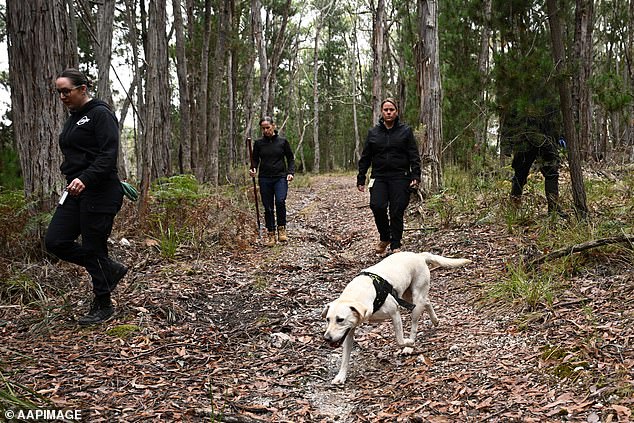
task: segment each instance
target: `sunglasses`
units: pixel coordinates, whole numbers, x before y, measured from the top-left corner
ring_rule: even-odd
[[[71,94],[72,91],[83,86],[84,85],[78,85],[80,86],[76,86],[69,88],[55,89],[56,92],[60,95],[64,97],[66,97]]]

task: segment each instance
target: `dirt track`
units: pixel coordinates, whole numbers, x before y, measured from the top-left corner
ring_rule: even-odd
[[[500,228],[472,224],[429,232],[413,230],[420,226],[413,214],[408,217],[404,249],[473,259],[474,264],[461,269],[433,271],[431,297],[441,324],[434,329],[425,314],[413,356],[400,355],[389,323],[365,326],[358,330],[346,387],[333,387],[330,383],[338,368],[341,350],[332,350],[322,339],[321,310],[357,272],[379,260],[370,251],[377,239],[366,193],[356,192],[353,176],[315,176],[309,188],[291,188],[289,195],[289,243],[270,249],[259,245],[246,251],[219,253],[212,259],[181,257],[175,262],[165,262],[149,251],[135,261],[136,265],[117,296],[119,315],[105,327],[79,330],[69,319],[70,310],[63,311],[53,330],[36,341],[26,331],[33,324],[23,312],[4,327],[2,337],[13,341],[0,348],[6,367],[18,381],[43,393],[59,408],[83,408],[90,416],[89,421],[210,421],[211,414],[224,421],[326,422],[403,421],[605,421],[626,415],[625,410],[605,405],[604,398],[557,377],[546,367],[544,346],[557,341],[556,334],[577,336],[566,322],[566,308],[520,328],[517,312],[484,305],[480,300],[482,285],[502,276],[507,261],[517,254],[517,242]],[[123,324],[139,326],[128,337],[117,337],[104,331]],[[626,368],[632,364],[631,350],[620,353]],[[623,345],[631,343],[631,324]],[[623,287],[631,286],[631,280],[623,279]],[[631,322],[631,313],[623,317],[625,323]]]

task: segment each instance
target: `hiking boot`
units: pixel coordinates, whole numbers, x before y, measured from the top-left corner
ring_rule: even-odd
[[[276,232],[274,231],[268,231],[268,233],[265,239],[264,244],[265,246],[272,247],[276,244]]]
[[[78,319],[78,325],[85,326],[103,323],[110,319],[114,313],[114,309],[109,295],[95,297],[92,303],[90,310],[87,315],[86,315]]]
[[[286,228],[285,226],[279,226],[278,229],[278,241],[281,242],[287,242],[288,240],[288,238]]]
[[[108,282],[111,293],[127,273],[128,268],[124,265],[111,259],[108,259],[109,265],[109,273]]]
[[[385,253],[387,248],[390,244],[390,241],[379,241],[375,248],[375,253],[380,255]]]

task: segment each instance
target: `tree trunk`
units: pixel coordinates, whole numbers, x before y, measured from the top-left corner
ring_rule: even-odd
[[[113,25],[115,10],[115,0],[103,0],[98,6],[96,16],[96,37],[94,49],[96,53],[96,59],[98,71],[97,92],[97,97],[113,106],[113,102],[110,79],[110,74],[112,51]],[[125,164],[123,143],[121,143],[118,153],[118,161],[117,165],[120,178],[127,179],[127,172]],[[118,123],[123,127],[123,119]]]
[[[282,58],[282,54],[286,49],[288,43],[287,22],[288,24],[289,13],[292,9],[291,0],[286,0],[286,3],[283,8],[282,20],[279,26],[276,38],[271,47],[272,51],[265,81],[268,86],[267,90],[268,96],[266,104],[266,115],[272,115],[276,96],[277,77],[277,73]]]
[[[441,102],[441,88],[438,45],[438,29],[437,25],[438,15],[436,0],[418,0],[419,38],[416,50],[418,82],[420,94],[420,109],[419,121],[422,125],[421,141],[422,145],[421,160],[421,183],[419,188],[423,196],[438,192],[442,186],[442,170],[440,161],[442,137]]]
[[[267,108],[269,97],[269,90],[270,86],[267,82],[267,75],[269,74],[267,54],[265,44],[263,37],[263,29],[261,17],[261,0],[251,0],[251,18],[255,43],[258,53],[260,72],[260,84],[261,88],[260,105],[260,117],[264,116],[268,113]]]
[[[211,0],[205,0],[204,24],[202,50],[200,52],[200,66],[198,83],[194,92],[198,93],[196,103],[197,111],[195,140],[196,144],[193,154],[195,155],[194,161],[195,165],[194,170],[199,181],[205,181],[208,176],[205,173],[207,167],[206,165],[209,151],[208,138],[208,127],[209,61],[209,56],[211,32]]]
[[[247,80],[242,105],[245,116],[243,139],[253,136],[253,129],[255,117],[254,94],[254,77],[248,77]],[[252,75],[254,71],[256,59],[255,36],[255,28],[252,28],[251,35],[251,47],[248,51],[247,56],[247,61],[244,69],[245,75]],[[247,154],[243,155],[246,159]]]
[[[354,159],[355,163],[359,161],[361,152],[361,142],[360,138],[357,114],[357,77],[356,54],[358,47],[357,36],[356,38],[357,21],[354,20],[350,39],[351,45],[348,52],[351,92],[353,125],[355,142],[354,155]]]
[[[176,41],[176,68],[179,88],[180,121],[179,160],[181,173],[192,174],[191,129],[191,103],[190,98],[187,67],[186,46],[183,20],[180,0],[173,0],[172,5],[174,20],[174,29]],[[194,23],[190,22],[187,24],[191,25]]]
[[[156,179],[171,174],[170,145],[170,102],[171,96],[169,82],[168,46],[166,34],[166,0],[150,1],[147,43],[145,58],[147,64],[146,85],[146,107],[144,113],[146,126],[144,136],[141,141],[140,149],[142,161],[138,162],[141,169],[141,199],[144,206],[148,200],[147,196],[151,182]],[[145,214],[145,207],[141,205],[141,216]]]
[[[575,41],[574,48],[577,73],[573,89],[575,114],[578,120],[578,140],[580,155],[579,159],[583,161],[588,160],[588,153],[592,151],[592,157],[595,161],[600,159],[600,149],[591,133],[592,121],[592,111],[591,96],[589,86],[592,71],[593,53],[592,33],[594,22],[593,0],[577,0],[575,12]]]
[[[77,63],[73,61],[76,49],[76,40],[70,38],[70,19],[66,7],[54,7],[48,0],[34,0],[26,2],[22,0],[6,0],[6,16],[8,44],[9,79],[15,138],[21,165],[25,196],[35,212],[50,210],[65,187],[65,182],[59,170],[63,158],[58,143],[58,136],[67,114],[57,94],[53,91],[56,75],[68,67],[76,67]]]
[[[210,139],[210,147],[208,153],[208,181],[213,185],[218,185],[219,179],[219,156],[221,113],[220,114],[221,107],[220,100],[223,81],[223,75],[225,75],[227,27],[229,22],[228,17],[229,0],[221,0],[219,5],[218,34],[215,47],[213,63],[219,64],[213,70],[210,87],[210,101],[211,109],[216,112],[211,113],[209,139]]]
[[[547,0],[548,15],[552,45],[552,50],[555,67],[555,71],[558,78],[558,85],[564,125],[564,131],[568,147],[568,158],[570,170],[573,195],[574,207],[578,217],[585,219],[588,213],[579,149],[572,107],[572,101],[566,66],[565,52],[563,40],[563,32],[557,4],[557,0]]]
[[[630,0],[629,5],[628,20],[631,29],[627,32],[627,43],[626,56],[629,57],[627,71],[627,83],[630,88],[630,93],[634,93],[634,64],[631,63],[634,58],[634,31],[631,30],[632,24],[634,21],[634,0]],[[626,129],[625,148],[629,150],[629,160],[630,162],[634,161],[634,119],[627,119]],[[634,102],[630,102],[628,117],[634,116]]]
[[[229,175],[232,168],[238,165],[237,159],[238,155],[237,146],[236,120],[236,100],[238,55],[234,53],[234,47],[231,45],[227,52],[227,68],[226,72],[227,78],[228,118],[228,141],[227,146],[228,158],[226,168],[227,175]],[[235,1],[231,0],[229,5],[228,14],[229,26],[231,29],[231,33],[238,33],[238,28],[234,18],[235,14]]]
[[[377,6],[373,13],[373,37],[372,41],[373,57],[372,80],[372,113],[373,125],[379,118],[381,113],[380,104],[383,99],[383,55],[385,31],[385,4],[384,0],[378,0]]]
[[[318,22],[315,34],[313,54],[313,137],[314,149],[313,172],[319,173],[320,169],[320,152],[319,129],[319,88],[318,73],[319,67],[318,52],[319,38],[322,27],[322,19],[318,17]]]
[[[489,61],[490,51],[489,47],[491,30],[491,22],[492,0],[484,0],[483,24],[480,41],[480,50],[478,60],[478,68],[480,75],[480,94],[479,92],[480,111],[482,118],[482,124],[480,130],[476,131],[476,142],[481,148],[483,160],[483,164],[486,164],[486,155],[488,144],[488,114],[487,101],[489,70]]]
[[[138,122],[136,129],[135,161],[136,165],[136,180],[140,182],[142,177],[140,163],[142,163],[141,140],[143,139],[145,131],[145,117],[141,114],[145,109],[144,88],[144,74],[147,67],[138,65],[141,60],[139,48],[139,41],[144,39],[147,30],[145,24],[147,18],[143,3],[140,3],[140,21],[142,22],[141,33],[139,34],[136,23],[139,18],[137,15],[137,4],[136,0],[125,0],[125,18],[129,32],[128,37],[132,51],[132,56],[131,60],[133,68],[134,85],[136,89],[136,107],[137,113],[135,121]],[[138,204],[141,211],[144,205],[143,200]]]
[[[112,43],[113,27],[115,7],[115,0],[104,0],[99,5],[97,11],[97,37],[95,49],[96,53],[96,59],[98,70],[97,96],[108,103],[112,105],[112,94],[110,84],[110,70],[112,51]]]

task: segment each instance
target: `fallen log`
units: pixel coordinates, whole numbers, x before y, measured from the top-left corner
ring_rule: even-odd
[[[589,241],[558,249],[544,255],[538,257],[532,260],[528,264],[528,268],[536,266],[548,261],[582,251],[606,245],[628,243],[634,249],[634,236],[630,235],[622,235],[620,236],[600,239]]]

